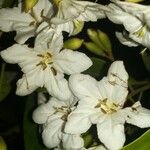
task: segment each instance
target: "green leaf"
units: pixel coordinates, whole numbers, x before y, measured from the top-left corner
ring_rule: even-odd
[[[10,92],[11,89],[10,82],[9,83],[5,72],[5,63],[3,63],[1,68],[0,83],[0,102],[3,101]]]
[[[122,150],[150,150],[150,130],[148,130],[148,131],[144,133],[144,134],[134,141],[121,149]]]
[[[25,110],[24,115],[23,125],[24,135],[24,140],[25,150],[49,150],[43,146],[45,145],[42,145],[42,141],[40,136],[41,136],[39,132],[39,129],[37,124],[33,122],[32,117],[32,113],[35,108],[36,104],[36,99],[38,99],[34,96],[36,95],[31,94],[33,95],[29,96],[26,102]]]
[[[145,65],[145,66],[149,72],[150,70],[150,50],[146,49],[144,49],[141,53],[143,61]]]
[[[106,75],[107,70],[109,63],[98,58],[92,57],[91,59],[93,63],[93,64],[89,69],[84,72],[86,74],[88,74],[92,76],[97,79],[101,78],[102,76]]]

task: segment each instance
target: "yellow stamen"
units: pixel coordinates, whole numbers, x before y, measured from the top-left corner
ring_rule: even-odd
[[[103,100],[99,100],[98,104],[94,107],[96,108],[100,108],[103,113],[107,114],[111,114],[115,112],[117,112],[117,110],[121,107],[119,105],[114,103],[114,102],[107,100],[107,98]]]
[[[37,66],[41,65],[44,71],[46,69],[48,65],[53,63],[52,60],[52,55],[51,54],[47,52],[47,53],[43,55],[44,54],[38,54],[37,56],[41,58],[42,59],[37,65]]]

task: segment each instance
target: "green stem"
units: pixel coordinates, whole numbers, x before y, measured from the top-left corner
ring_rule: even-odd
[[[144,86],[140,88],[139,88],[136,90],[135,90],[128,95],[129,100],[131,98],[140,92],[145,91],[149,89],[150,89],[150,84],[148,84]]]
[[[4,75],[6,63],[3,63],[2,65],[0,77],[0,91],[3,83],[3,81]]]

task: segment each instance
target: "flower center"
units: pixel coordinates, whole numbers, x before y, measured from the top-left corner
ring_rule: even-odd
[[[63,114],[61,118],[62,120],[67,121],[67,118],[70,113],[71,113],[71,109],[69,107],[65,106],[60,106],[62,107],[54,107],[55,111],[54,114],[58,113],[58,112]]]
[[[139,29],[139,30],[134,33],[135,34],[140,38],[141,38],[145,35],[147,28],[147,26],[145,24],[144,26]]]
[[[99,100],[99,103],[94,107],[96,108],[100,108],[103,113],[107,114],[111,114],[117,112],[117,110],[121,107],[117,104],[115,104],[115,103],[108,100],[107,99],[107,98],[103,100]]]
[[[37,56],[41,58],[41,60],[37,65],[37,66],[41,65],[43,70],[45,70],[46,69],[48,65],[53,63],[52,59],[52,55],[48,52],[45,54],[38,54]]]
[[[54,4],[58,7],[59,7],[59,3],[63,0],[52,0]]]

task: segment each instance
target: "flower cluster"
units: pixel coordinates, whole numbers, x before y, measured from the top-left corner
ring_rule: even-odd
[[[144,6],[136,4],[114,0],[107,6],[92,2],[76,0],[39,0],[29,11],[23,11],[23,3],[19,2],[18,7],[10,8],[4,8],[0,9],[0,30],[5,32],[16,31],[16,35],[15,39],[17,43],[6,49],[1,52],[1,56],[6,62],[19,65],[23,73],[22,78],[17,81],[17,85],[16,94],[22,96],[30,94],[39,88],[45,88],[50,96],[48,101],[43,93],[38,93],[39,106],[33,111],[33,119],[36,123],[41,125],[43,143],[49,148],[54,148],[58,150],[85,150],[83,134],[87,132],[91,126],[96,125],[97,129],[97,135],[99,140],[104,145],[98,145],[88,148],[90,150],[118,150],[125,144],[125,139],[124,124],[127,123],[135,125],[142,128],[150,127],[150,110],[143,108],[138,100],[132,107],[125,107],[124,104],[126,102],[128,93],[128,74],[125,69],[124,65],[122,61],[116,61],[111,64],[107,76],[98,81],[89,75],[82,74],[80,73],[86,70],[92,65],[92,61],[87,55],[81,52],[63,48],[63,31],[67,32],[69,36],[78,34],[84,26],[84,22],[93,21],[93,22],[106,17],[115,23],[122,24],[125,28],[125,32],[116,34],[121,43],[130,46],[136,46],[140,44],[150,49],[150,35],[149,6]],[[35,37],[34,47],[29,47],[25,42],[32,37]]]

